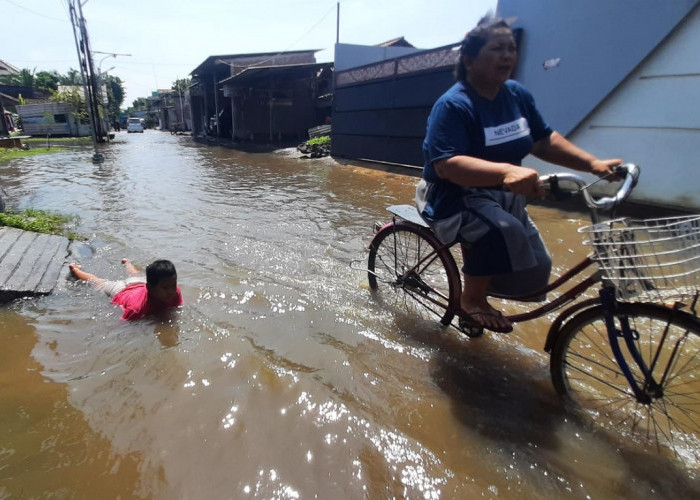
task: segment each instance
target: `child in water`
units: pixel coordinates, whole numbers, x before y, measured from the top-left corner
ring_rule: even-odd
[[[74,263],[69,264],[69,269],[74,277],[78,279],[88,281],[98,290],[103,292],[112,299],[111,302],[121,307],[123,314],[121,320],[135,320],[150,315],[156,314],[184,303],[179,286],[177,284],[177,274],[173,263],[168,260],[157,260],[146,266],[146,276],[139,275],[139,271],[134,267],[129,259],[121,259],[129,276],[126,280],[112,281],[100,278],[90,273],[83,271],[81,266]]]

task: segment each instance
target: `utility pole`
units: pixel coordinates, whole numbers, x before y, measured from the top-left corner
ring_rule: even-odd
[[[83,84],[87,110],[91,124],[91,131],[94,149],[93,162],[98,163],[103,162],[103,156],[98,150],[97,142],[103,138],[104,134],[99,114],[96,89],[97,85],[89,44],[88,36],[84,18],[82,12],[82,6],[79,0],[68,0],[68,4],[73,31]]]
[[[182,98],[182,92],[181,87],[182,87],[181,83],[177,77],[176,79],[177,84],[178,82],[177,88],[179,96],[180,110],[180,119],[182,127],[182,131],[185,131],[187,127],[186,126],[184,111],[184,108]]]

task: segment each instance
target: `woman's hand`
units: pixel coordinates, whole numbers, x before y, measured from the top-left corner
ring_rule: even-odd
[[[539,181],[539,173],[535,170],[531,168],[512,165],[506,172],[503,180],[503,184],[507,189],[515,194],[523,195],[531,197],[532,196],[544,197],[545,193]]]
[[[591,162],[591,173],[601,178],[603,178],[611,174],[614,174],[614,167],[622,164],[622,160],[618,159],[612,159],[602,160],[596,159]],[[615,176],[611,180],[617,179]]]

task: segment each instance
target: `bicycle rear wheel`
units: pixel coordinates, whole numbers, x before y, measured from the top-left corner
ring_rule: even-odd
[[[565,325],[553,349],[550,368],[553,382],[558,393],[566,397],[583,417],[609,430],[622,433],[662,454],[670,451],[683,461],[697,466],[700,462],[700,320],[690,314],[651,304],[633,303],[619,303],[615,319],[619,344],[626,361],[643,394],[635,395],[613,355],[609,342],[602,305],[582,311]],[[621,324],[626,318],[633,333],[632,350],[620,336]],[[633,358],[635,350],[643,361],[644,370]]]
[[[408,222],[398,221],[381,229],[372,240],[368,259],[368,278],[370,289],[379,292],[381,298],[386,304],[432,320],[437,319],[445,326],[450,324],[459,305],[461,290],[461,283],[458,269],[449,249],[443,246],[428,229]]]

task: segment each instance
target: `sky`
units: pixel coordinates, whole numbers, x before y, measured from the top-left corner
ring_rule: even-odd
[[[126,95],[122,108],[126,108],[139,97],[149,97],[155,90],[170,88],[176,79],[184,78],[209,56],[295,50],[318,50],[316,62],[332,62],[334,42],[365,45],[375,45],[401,36],[418,48],[428,49],[459,42],[480,17],[497,7],[496,0],[170,0],[81,0],[96,70],[118,77],[123,81]],[[0,58],[15,67],[39,71],[56,71],[65,75],[70,68],[79,69],[76,46],[66,0],[0,0]]]

